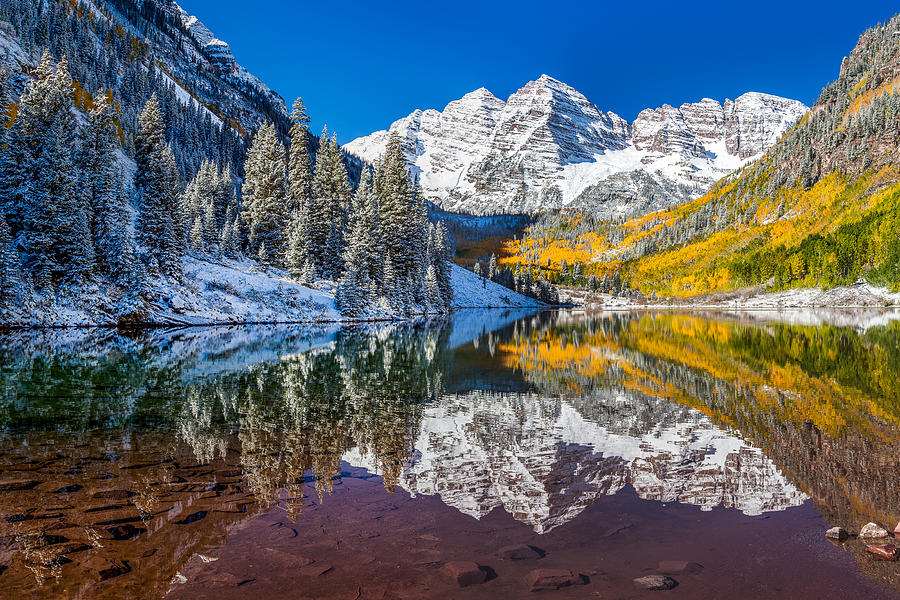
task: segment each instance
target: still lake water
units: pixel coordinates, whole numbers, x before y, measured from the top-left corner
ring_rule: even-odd
[[[256,326],[125,333],[91,330],[9,334],[0,339],[0,598],[347,598],[528,598],[533,569],[571,569],[581,584],[538,594],[561,598],[636,598],[661,594],[634,589],[632,578],[667,570],[678,583],[665,597],[710,598],[899,597],[900,563],[877,561],[855,537],[840,545],[824,539],[825,529],[837,524],[854,533],[869,520],[893,530],[900,516],[900,314],[625,313],[465,311],[446,322],[359,331]],[[443,568],[449,561],[472,561],[483,567],[488,581],[460,589]],[[523,543],[541,551],[529,560],[501,560],[498,549]]]

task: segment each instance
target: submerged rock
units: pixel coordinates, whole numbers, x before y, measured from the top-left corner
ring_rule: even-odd
[[[526,575],[525,580],[530,587],[532,591],[553,590],[574,585],[581,585],[586,583],[585,577],[570,570],[558,569],[536,569],[531,571]]]
[[[633,581],[634,586],[641,589],[657,591],[670,590],[677,586],[678,582],[669,576],[658,575],[651,575],[635,578]]]
[[[849,537],[848,532],[844,529],[840,527],[832,527],[826,531],[826,538],[830,539],[839,540],[843,540]]]
[[[539,559],[546,555],[544,551],[534,546],[524,545],[515,545],[502,548],[497,552],[497,556],[504,560],[518,560]]]
[[[693,574],[698,573],[703,570],[703,566],[696,562],[667,560],[665,561],[660,561],[658,564],[657,570],[666,575],[689,573]]]
[[[469,561],[453,561],[445,564],[442,570],[449,578],[461,587],[465,587],[482,583],[486,580],[487,573],[476,563]]]
[[[859,535],[860,538],[877,538],[888,537],[889,535],[888,531],[875,523],[869,522],[861,528]]]

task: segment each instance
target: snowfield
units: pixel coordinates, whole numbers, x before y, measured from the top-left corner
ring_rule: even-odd
[[[532,308],[539,308],[546,305],[534,299],[524,296],[479,276],[468,270],[454,264],[452,266],[451,279],[454,295],[452,305],[453,309],[466,308],[519,308],[523,307]]]
[[[77,297],[40,298],[36,305],[23,306],[4,315],[2,320],[5,325],[34,327],[111,326],[119,324],[125,316],[133,324],[178,326],[255,323],[327,323],[347,321],[335,307],[333,282],[319,281],[311,289],[292,281],[286,271],[274,268],[262,268],[253,260],[210,259],[188,256],[184,262],[183,282],[155,281],[151,290],[143,295],[143,302],[129,309],[122,309],[122,298],[127,290],[116,288],[85,287]],[[454,293],[453,309],[470,308],[541,308],[544,304],[483,279],[460,267],[452,265],[452,282]],[[386,306],[375,306],[361,320],[405,320],[408,316],[399,314]]]

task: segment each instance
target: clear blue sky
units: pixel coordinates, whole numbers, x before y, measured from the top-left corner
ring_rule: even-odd
[[[337,132],[342,143],[390,124],[416,108],[438,108],[483,85],[502,99],[544,72],[574,86],[599,107],[632,120],[641,109],[711,97],[721,100],[749,91],[773,93],[812,104],[823,86],[836,77],[841,61],[865,29],[891,17],[898,9],[896,2],[874,0],[803,2],[779,1],[709,2],[620,0],[616,2],[532,1],[528,0],[376,1],[179,0],[180,4],[231,45],[236,59],[291,103],[298,94],[304,98],[317,131],[325,124]]]

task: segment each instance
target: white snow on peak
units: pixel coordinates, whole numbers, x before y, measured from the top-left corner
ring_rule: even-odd
[[[722,103],[708,98],[676,107],[668,105],[643,111],[632,124],[613,112],[601,110],[576,89],[544,73],[512,94],[504,103],[483,86],[448,104],[443,111],[419,110],[393,123],[390,128],[349,142],[344,149],[366,160],[375,161],[383,152],[391,131],[402,138],[407,163],[419,177],[425,193],[442,208],[480,213],[522,212],[601,203],[620,204],[622,209],[635,209],[628,201],[639,199],[646,176],[653,180],[663,196],[651,208],[658,209],[702,195],[714,181],[762,155],[808,109],[800,102],[752,91]]]

